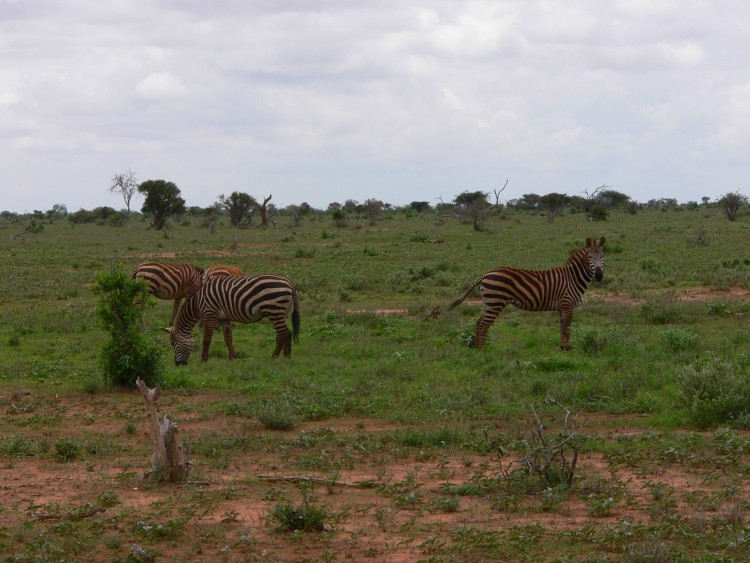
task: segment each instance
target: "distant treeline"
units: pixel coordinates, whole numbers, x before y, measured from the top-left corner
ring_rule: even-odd
[[[541,195],[532,193],[500,203],[497,207],[501,209],[561,214],[565,209],[574,212],[589,212],[597,206],[608,210],[623,209],[633,213],[642,208],[656,209],[712,207],[721,204],[721,199],[711,202],[709,197],[703,197],[701,202],[691,201],[682,204],[673,198],[652,199],[644,203],[636,202],[627,195],[614,190],[600,190],[590,197],[577,196],[555,193]],[[316,208],[305,202],[272,209],[280,216],[297,217],[318,214],[334,214],[346,216],[359,216],[372,219],[383,213],[441,213],[452,212],[467,206],[487,203],[488,193],[476,191],[459,194],[450,202],[413,201],[407,205],[398,206],[372,198],[364,202],[348,199],[343,202],[332,202],[324,209]],[[47,211],[36,210],[26,213],[18,213],[7,211],[0,212],[0,219],[7,221],[35,219],[41,220],[66,219],[75,224],[94,223],[105,223],[115,225],[125,224],[130,219],[142,219],[148,215],[136,211],[118,210],[108,206],[101,206],[90,210],[82,209],[70,213],[65,204],[56,204]],[[185,209],[184,216],[212,219],[231,214],[227,207],[218,202],[208,207],[191,206]]]

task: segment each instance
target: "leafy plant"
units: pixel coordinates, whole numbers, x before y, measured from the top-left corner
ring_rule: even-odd
[[[102,274],[97,279],[96,288],[103,294],[96,312],[110,335],[110,341],[104,345],[101,361],[105,379],[111,383],[119,385],[135,386],[135,381],[139,377],[150,387],[157,385],[162,378],[163,368],[160,351],[156,343],[140,330],[144,310],[149,302],[147,286],[143,280],[135,280],[126,275],[120,270],[114,270],[110,273]]]
[[[55,441],[55,456],[60,461],[67,462],[76,458],[80,451],[81,447],[79,443],[69,438],[61,438]]]
[[[258,408],[257,413],[258,419],[265,428],[273,430],[291,430],[297,423],[296,417],[292,408],[287,402],[274,401],[262,405]]]
[[[738,417],[747,415],[750,410],[747,399],[750,394],[750,376],[746,367],[712,356],[707,360],[681,368],[676,374],[680,392],[680,400],[687,409],[691,419],[699,428],[706,428],[712,425],[731,422]]]
[[[290,502],[282,502],[275,505],[269,514],[269,518],[277,524],[277,528],[282,531],[294,531],[298,530],[307,531],[323,531],[327,522],[330,520],[330,513],[323,507],[312,505],[307,498],[300,505],[296,505]]]

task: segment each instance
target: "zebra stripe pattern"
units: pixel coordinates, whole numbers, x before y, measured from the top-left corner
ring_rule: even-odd
[[[182,299],[189,297],[199,290],[202,285],[203,269],[193,265],[181,263],[176,264],[155,262],[144,262],[135,267],[132,277],[145,279],[148,283],[149,293],[162,300],[174,300],[173,309],[170,325],[174,324]]]
[[[510,304],[528,311],[558,311],[560,319],[561,350],[570,350],[570,330],[574,310],[582,301],[583,294],[593,279],[598,282],[603,280],[605,236],[598,241],[588,238],[584,247],[573,254],[566,265],[548,270],[527,270],[503,267],[488,272],[474,282],[464,294],[449,305],[451,310],[466,299],[478,285],[485,310],[476,323],[474,346],[478,348],[485,344],[487,331],[506,306]]]
[[[221,264],[214,264],[205,269],[202,281],[204,283],[213,277],[228,276],[240,277],[245,274],[238,268],[233,266]]]
[[[170,340],[175,352],[175,364],[180,365],[186,364],[195,344],[192,335],[192,330],[199,320],[203,328],[202,360],[207,361],[213,333],[218,325],[222,328],[230,359],[236,358],[232,336],[232,322],[251,323],[268,318],[276,331],[276,347],[271,357],[278,357],[282,351],[285,357],[291,357],[292,339],[297,343],[300,326],[300,309],[296,287],[285,277],[273,275],[259,275],[251,277],[220,276],[209,279],[198,292],[189,299],[182,308],[173,328],[164,330],[170,333]],[[286,319],[291,313],[293,332],[288,329]]]

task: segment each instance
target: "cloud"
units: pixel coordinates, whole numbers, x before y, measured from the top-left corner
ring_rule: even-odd
[[[688,162],[732,183],[746,176],[750,125],[747,64],[744,55],[750,7],[739,2],[721,7],[703,0],[534,2],[520,0],[411,2],[376,0],[369,2],[281,0],[252,2],[179,0],[140,4],[72,0],[64,4],[15,3],[0,15],[0,162],[10,185],[38,185],[41,193],[59,194],[59,169],[74,177],[82,201],[66,201],[71,209],[91,203],[112,205],[102,188],[116,171],[130,167],[142,177],[174,179],[196,205],[212,204],[217,194],[258,184],[275,190],[274,201],[312,199],[306,189],[324,204],[346,189],[355,200],[378,196],[381,189],[409,199],[433,200],[436,191],[479,189],[510,177],[509,190],[578,192],[582,183],[639,186],[633,197],[652,196],[653,186],[640,187],[663,175],[657,187],[688,197],[689,190],[705,190],[691,174],[679,175]]]
[[[135,87],[137,93],[144,98],[155,100],[160,100],[177,98],[181,97],[187,93],[187,89],[180,78],[166,71],[152,73],[137,83]]]

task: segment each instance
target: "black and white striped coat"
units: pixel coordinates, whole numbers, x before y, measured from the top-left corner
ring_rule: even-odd
[[[300,312],[298,295],[295,286],[285,277],[274,275],[258,275],[250,277],[221,276],[208,279],[201,289],[186,302],[179,314],[173,328],[166,329],[170,334],[170,340],[175,352],[175,364],[180,365],[186,364],[195,344],[192,335],[192,330],[199,321],[203,328],[202,360],[207,361],[213,332],[218,326],[222,328],[230,359],[236,357],[232,337],[232,322],[253,323],[268,317],[276,331],[276,347],[271,357],[278,357],[282,351],[285,357],[291,356],[292,340],[297,343],[300,326]],[[293,332],[288,329],[285,319],[291,315]]]
[[[450,309],[463,302],[475,287],[480,286],[480,292],[485,310],[477,322],[474,344],[476,348],[483,346],[486,340],[487,331],[505,307],[510,304],[528,311],[558,311],[560,318],[561,350],[570,349],[570,329],[574,310],[582,301],[583,294],[592,280],[601,281],[603,277],[605,236],[598,241],[590,238],[586,240],[586,246],[574,253],[565,265],[548,270],[528,270],[504,267],[489,271],[473,283],[465,293],[450,305]]]
[[[141,278],[147,281],[149,293],[160,299],[174,301],[170,324],[174,323],[182,299],[189,297],[198,291],[202,287],[204,270],[191,264],[177,263],[144,262],[136,266],[132,275],[134,279]]]

